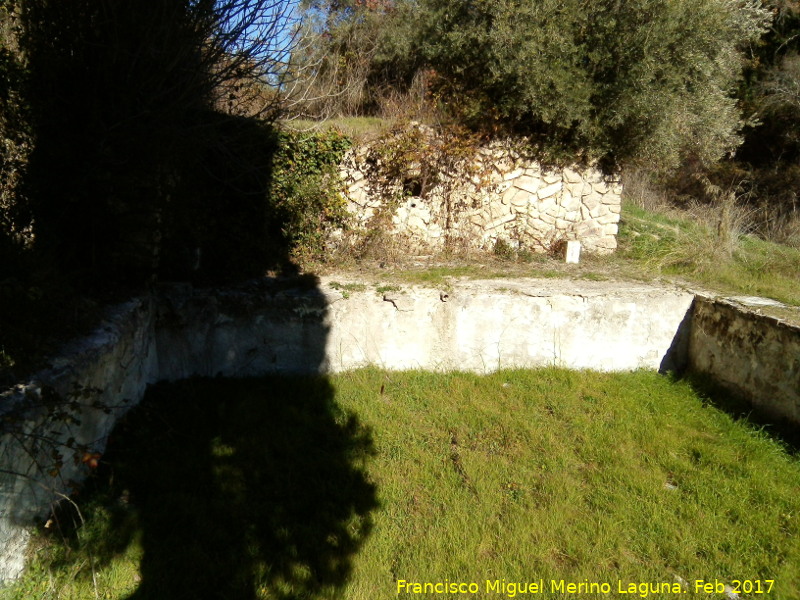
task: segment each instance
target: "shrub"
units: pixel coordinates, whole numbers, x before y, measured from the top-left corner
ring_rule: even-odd
[[[301,261],[324,259],[331,230],[346,226],[347,216],[346,204],[343,194],[343,184],[339,176],[339,165],[352,143],[350,139],[337,131],[329,131],[314,133],[281,132],[278,136],[278,147],[273,161],[272,178],[269,190],[269,217],[272,222],[280,224],[282,234],[296,259]]]

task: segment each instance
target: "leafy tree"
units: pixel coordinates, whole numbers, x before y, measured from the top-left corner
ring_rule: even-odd
[[[473,1],[419,0],[418,49],[426,64],[437,71],[452,108],[463,118],[477,126],[491,125],[533,137],[545,151],[603,159],[610,164],[636,160],[672,168],[689,155],[710,163],[737,146],[740,121],[732,94],[742,67],[741,49],[758,38],[770,15],[753,2],[744,0],[609,0]]]
[[[137,285],[151,278],[159,259],[163,214],[180,180],[196,171],[195,165],[209,154],[208,147],[226,142],[216,136],[218,122],[208,116],[235,101],[248,102],[254,89],[276,84],[284,69],[292,2],[286,0],[152,0],[146,3],[117,0],[20,0],[23,50],[30,74],[26,95],[31,107],[33,135],[37,143],[30,158],[27,185],[36,226],[36,247],[51,257],[54,266],[105,280]],[[261,112],[274,116],[274,105],[262,107]]]

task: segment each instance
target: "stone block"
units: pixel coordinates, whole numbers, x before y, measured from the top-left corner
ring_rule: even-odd
[[[595,168],[590,168],[583,173],[583,177],[584,181],[593,184],[603,182],[605,178],[604,174],[599,170]]]
[[[516,208],[522,208],[527,209],[532,203],[532,198],[528,193],[522,192],[515,195],[511,200],[511,205]]]
[[[616,237],[612,236],[604,236],[600,238],[593,240],[593,246],[598,249],[603,249],[611,251],[617,248],[617,242]]]
[[[591,217],[589,209],[584,205],[582,205],[580,209],[581,217],[582,220],[589,220]]]
[[[534,236],[538,236],[544,233],[548,233],[553,231],[553,225],[546,223],[539,219],[530,219],[527,223],[525,227],[526,232],[527,232]]]
[[[550,208],[543,213],[546,214],[551,217],[556,218],[561,216],[563,212],[563,211],[560,206],[555,205]]]
[[[486,230],[490,230],[495,229],[515,219],[517,217],[512,214],[507,214],[499,217],[495,219],[488,223],[485,227]]]
[[[555,225],[556,221],[556,218],[546,213],[542,213],[538,216],[539,220],[546,224],[551,225]]]
[[[563,177],[565,181],[571,184],[583,183],[583,178],[581,174],[574,170],[570,168],[565,168],[563,172]]]
[[[564,218],[556,218],[555,228],[560,231],[565,231],[571,228],[572,223]]]
[[[558,207],[557,200],[555,196],[551,196],[551,197],[540,200],[536,203],[536,208],[539,213],[543,213]]]
[[[559,180],[548,185],[538,190],[537,195],[539,199],[544,199],[554,195],[563,189],[563,183]],[[547,178],[545,176],[544,181],[547,182]]]
[[[601,194],[605,194],[609,192],[610,188],[607,182],[603,180],[603,181],[596,182],[592,184],[593,190]]]
[[[527,192],[531,194],[536,194],[537,190],[541,187],[541,180],[537,177],[532,177],[526,174],[525,174],[514,181],[514,185],[518,188]]]
[[[602,226],[592,221],[585,221],[576,225],[575,232],[579,239],[603,235],[603,231]]]
[[[571,223],[576,223],[581,221],[581,216],[579,211],[568,211],[564,216],[565,220]]]
[[[617,203],[613,204],[608,204],[608,208],[610,212],[619,215],[621,212],[621,204]]]
[[[602,196],[592,191],[591,193],[582,197],[582,203],[589,211],[596,209],[602,202]]]
[[[561,172],[553,171],[550,171],[543,173],[542,178],[545,183],[548,184],[562,183],[563,176]]]
[[[561,197],[560,201],[560,205],[567,211],[579,211],[581,204],[580,196],[574,196],[565,190]]]
[[[525,171],[521,168],[514,168],[514,169],[503,174],[503,178],[505,181],[514,180],[520,177]]]
[[[500,199],[494,199],[489,206],[489,213],[493,216],[510,213],[511,209],[510,205],[505,205],[501,203]]]
[[[565,186],[565,190],[569,192],[573,197],[580,198],[586,194],[591,193],[591,186],[582,182],[577,183],[569,183]]]
[[[515,187],[510,187],[502,194],[501,199],[502,204],[508,205],[519,195],[527,195],[527,193]]]
[[[608,207],[602,204],[598,204],[595,208],[591,209],[590,212],[591,217],[596,218],[604,216],[609,214],[610,212],[608,209]]]
[[[527,163],[524,167],[524,171],[525,175],[536,178],[540,178],[542,172],[541,167],[538,163],[535,162],[531,163]]]
[[[493,181],[490,185],[491,193],[499,195],[506,193],[514,185],[514,181]]]
[[[600,223],[604,225],[618,223],[620,215],[610,212],[608,214],[598,217],[597,220]]]
[[[618,231],[618,225],[616,224],[605,224],[607,225],[603,225],[603,234],[606,235],[613,235],[613,236],[617,235]]]

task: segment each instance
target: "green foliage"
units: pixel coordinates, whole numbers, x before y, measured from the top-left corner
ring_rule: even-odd
[[[5,1],[0,6],[0,280],[13,274],[18,269],[22,254],[30,241],[29,230],[30,218],[26,211],[27,206],[21,188],[21,182],[26,169],[31,146],[31,134],[29,108],[23,93],[27,77],[26,66],[18,47],[19,29],[16,14],[16,1]]]
[[[347,215],[346,204],[343,194],[343,184],[339,177],[339,165],[352,143],[349,138],[334,130],[316,133],[281,132],[278,137],[277,151],[274,157],[271,183],[269,190],[269,208],[271,218],[282,226],[282,233],[296,258],[303,260],[324,258],[329,235],[332,229],[346,227]]]
[[[772,234],[776,223],[782,226],[800,218],[800,205],[797,200],[797,190],[800,183],[800,88],[797,81],[800,76],[800,5],[791,0],[775,0],[769,3],[775,15],[770,29],[756,48],[739,94],[746,114],[752,116],[742,147],[738,151],[734,162],[711,176],[717,182],[734,170],[740,181],[746,181],[751,192],[751,204],[757,204],[768,213],[768,219],[762,219],[761,229]],[[781,235],[787,242],[791,235]]]
[[[702,161],[713,161],[736,146],[739,121],[730,93],[740,71],[740,45],[756,39],[766,21],[766,13],[745,2],[661,0],[634,0],[621,7],[619,3],[549,0],[533,3],[512,0],[456,3],[448,0],[420,0],[420,6],[426,16],[420,32],[419,51],[438,74],[456,113],[475,126],[495,125],[514,132],[533,136],[545,153],[600,159],[612,163],[635,160],[672,167],[689,154]]]
[[[637,161],[669,170],[688,158],[709,164],[739,144],[740,117],[733,95],[743,64],[742,49],[761,35],[771,14],[751,0],[644,0],[587,2],[583,0],[495,1],[399,0],[380,10],[367,10],[363,3],[320,6],[329,40],[348,40],[352,45],[362,38],[352,32],[367,27],[370,51],[358,54],[372,64],[360,67],[362,80],[374,91],[408,88],[417,73],[424,72],[429,94],[441,111],[465,125],[495,133],[499,131],[530,136],[540,155],[551,160],[598,159],[609,165]],[[347,80],[347,64],[339,80]]]

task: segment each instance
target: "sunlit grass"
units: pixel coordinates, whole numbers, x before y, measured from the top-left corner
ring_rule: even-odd
[[[295,119],[279,122],[281,127],[297,131],[324,131],[334,129],[358,141],[377,137],[390,129],[395,123],[391,120],[374,117],[340,117],[338,118],[319,121],[304,119]]]
[[[604,374],[561,370],[507,371],[485,376],[464,374],[390,373],[372,369],[338,375],[309,386],[289,378],[254,381],[251,393],[222,379],[162,390],[165,402],[181,411],[149,405],[150,420],[135,421],[141,429],[125,439],[129,455],[150,461],[150,448],[163,438],[175,443],[201,435],[210,440],[211,456],[180,459],[179,466],[211,460],[214,486],[187,487],[171,472],[147,465],[145,483],[160,494],[195,493],[180,500],[194,516],[207,513],[191,508],[223,484],[229,528],[307,503],[305,517],[281,522],[286,529],[276,540],[293,539],[299,529],[310,540],[325,540],[349,530],[357,543],[330,546],[322,555],[347,565],[349,575],[334,585],[317,559],[324,550],[291,543],[270,554],[254,539],[248,549],[216,530],[227,523],[191,522],[206,529],[219,554],[194,556],[194,578],[219,568],[220,556],[248,556],[247,588],[260,598],[395,598],[398,580],[422,582],[479,582],[481,599],[508,597],[485,590],[485,580],[595,582],[644,582],[696,581],[775,580],[771,598],[800,599],[800,462],[766,434],[714,408],[686,382],[675,382],[654,373]],[[37,559],[28,577],[7,598],[94,598],[94,581],[100,598],[126,598],[139,584],[139,564],[153,572],[151,539],[155,522],[185,522],[168,499],[162,501],[166,514],[138,501],[134,486],[130,505],[120,509],[120,483],[125,477],[124,459],[116,469],[117,483],[83,506],[87,523],[67,550],[54,535],[37,541]],[[370,510],[336,513],[337,503],[350,502],[359,478],[369,483]],[[190,555],[200,533],[177,529],[173,553]],[[254,504],[245,498],[264,479],[267,498]],[[286,559],[298,574],[275,577]],[[287,452],[265,471],[264,464],[287,443]],[[226,390],[251,395],[246,401],[223,397]],[[213,411],[212,419],[198,421],[192,411]],[[310,390],[324,391],[318,402],[305,402]],[[258,459],[259,464],[235,463],[236,457]],[[547,589],[539,598],[565,598]],[[298,411],[275,407],[300,402]],[[269,440],[285,434],[275,450]],[[617,597],[582,593],[581,598]],[[212,428],[200,435],[197,422]],[[316,578],[332,585],[310,586]],[[245,597],[222,591],[217,597]],[[325,469],[314,469],[324,456]]]
[[[714,227],[673,211],[670,215],[659,214],[633,205],[626,205],[623,210],[620,231],[620,248],[618,260],[630,262],[631,266],[653,275],[678,276],[702,286],[725,293],[769,297],[794,306],[800,306],[800,249],[762,240],[754,236],[733,234],[733,240],[724,248]]]

